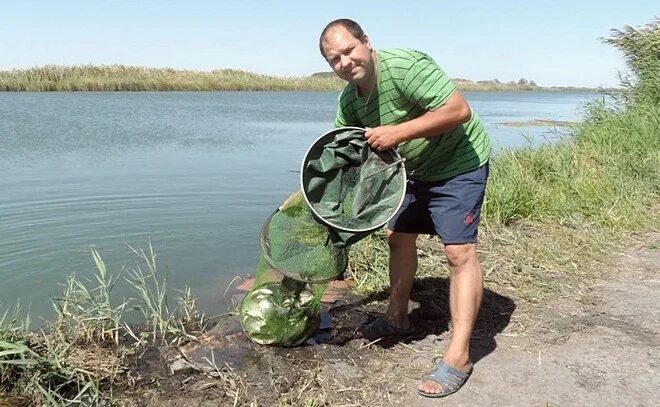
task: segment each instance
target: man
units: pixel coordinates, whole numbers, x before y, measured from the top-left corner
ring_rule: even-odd
[[[438,235],[442,239],[451,271],[450,288],[450,305],[452,325],[452,339],[443,359],[436,361],[431,372],[418,386],[419,393],[430,398],[450,395],[463,385],[472,371],[469,355],[469,343],[483,294],[483,275],[476,253],[477,232],[488,173],[489,140],[483,125],[451,81],[430,57],[418,51],[406,49],[374,50],[368,37],[357,23],[348,19],[339,19],[329,23],[322,32],[319,43],[321,53],[338,76],[348,82],[339,99],[335,125],[367,127],[366,138],[371,147],[377,150],[396,148],[404,158],[409,180],[403,205],[388,225],[387,235],[390,252],[390,301],[386,314],[362,329],[363,336],[372,339],[387,335],[411,333],[407,310],[417,264],[416,240],[419,233]]]

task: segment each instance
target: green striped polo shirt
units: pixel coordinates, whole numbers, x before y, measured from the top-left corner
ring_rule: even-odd
[[[374,93],[369,97],[359,97],[355,85],[349,83],[340,94],[335,122],[336,127],[348,126],[373,127],[398,124],[418,117],[427,111],[432,111],[443,105],[456,90],[455,85],[429,56],[421,52],[409,49],[392,49],[390,50],[378,50],[377,83]],[[432,137],[415,139],[400,143],[396,150],[406,159],[405,165],[409,176],[413,179],[424,181],[439,181],[475,169],[487,162],[491,147],[485,127],[477,115],[473,111],[470,120],[447,133]]]

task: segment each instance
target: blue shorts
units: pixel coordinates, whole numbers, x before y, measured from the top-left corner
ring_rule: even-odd
[[[453,244],[476,243],[482,203],[484,198],[489,169],[488,163],[476,169],[442,181],[428,182],[409,180],[406,189],[406,193],[402,205],[395,215],[388,223],[388,228],[396,232],[438,235],[444,244]]]

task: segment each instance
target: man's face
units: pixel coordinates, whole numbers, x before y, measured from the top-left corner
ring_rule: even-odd
[[[374,66],[369,39],[365,35],[364,42],[354,36],[342,26],[337,26],[328,31],[324,37],[322,43],[326,59],[333,70],[340,78],[354,83],[367,85],[373,80],[374,70]]]

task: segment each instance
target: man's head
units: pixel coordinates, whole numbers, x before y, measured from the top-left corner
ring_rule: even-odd
[[[375,77],[374,57],[370,41],[360,26],[356,22],[349,19],[339,19],[331,22],[324,28],[320,37],[319,46],[321,53],[335,73],[342,79],[367,87],[371,86]]]

